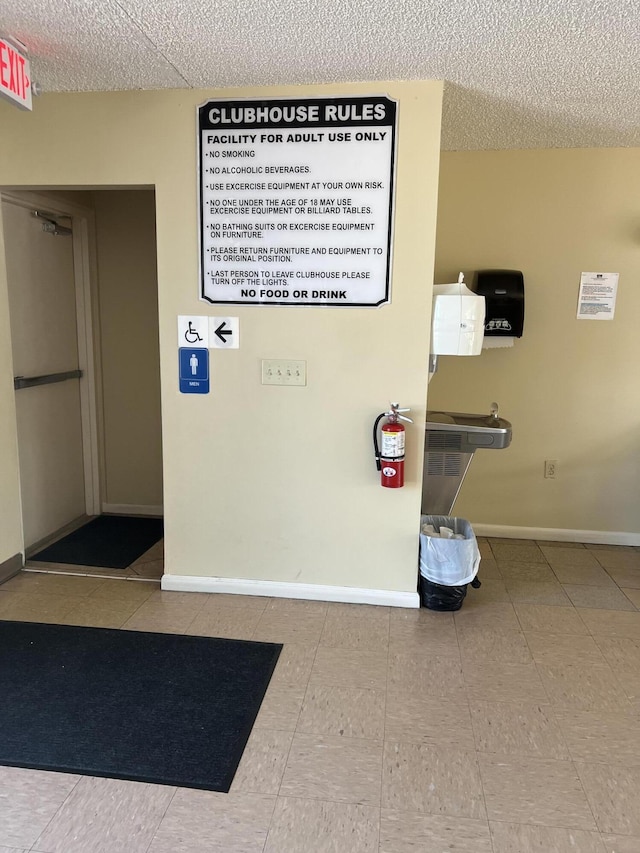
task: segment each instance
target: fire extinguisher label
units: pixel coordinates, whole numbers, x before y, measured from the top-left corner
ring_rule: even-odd
[[[387,466],[385,466],[382,470],[383,475],[388,478],[394,477],[397,473],[397,469]]]
[[[399,458],[404,456],[405,452],[405,432],[387,432],[383,430],[382,432],[381,451],[380,455],[384,458]]]

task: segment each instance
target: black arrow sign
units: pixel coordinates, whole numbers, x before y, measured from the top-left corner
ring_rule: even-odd
[[[232,329],[225,329],[226,321],[223,321],[218,327],[215,331],[215,333],[218,337],[224,344],[228,343],[226,336],[230,336],[234,334]]]

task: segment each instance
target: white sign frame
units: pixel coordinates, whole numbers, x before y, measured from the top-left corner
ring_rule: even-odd
[[[343,307],[376,307],[390,303],[398,104],[385,95],[353,96],[326,98],[219,99],[204,102],[197,109],[199,224],[200,299],[211,304]]]

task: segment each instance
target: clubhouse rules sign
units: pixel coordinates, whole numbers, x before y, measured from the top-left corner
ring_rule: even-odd
[[[389,302],[397,103],[384,96],[363,97],[209,101],[198,108],[201,275],[201,298],[211,303],[269,305],[376,306]]]

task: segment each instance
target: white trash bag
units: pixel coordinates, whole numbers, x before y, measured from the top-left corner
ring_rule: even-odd
[[[476,577],[481,559],[477,539],[470,524],[466,519],[444,516],[421,516],[420,549],[420,574],[431,582],[445,586],[459,586],[470,583]]]

